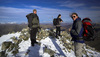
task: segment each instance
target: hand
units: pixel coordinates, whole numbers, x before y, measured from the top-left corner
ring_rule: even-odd
[[[29,30],[32,30],[30,27]]]
[[[63,22],[62,20],[61,22]]]
[[[69,33],[71,30],[71,28],[69,28]]]

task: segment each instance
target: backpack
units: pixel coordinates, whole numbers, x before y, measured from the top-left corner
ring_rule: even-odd
[[[59,20],[56,18],[53,19],[53,24],[54,26],[59,25]]]
[[[84,29],[83,34],[83,39],[86,41],[93,41],[94,39],[94,29],[91,23],[92,23],[91,19],[87,18],[84,18],[82,21]]]

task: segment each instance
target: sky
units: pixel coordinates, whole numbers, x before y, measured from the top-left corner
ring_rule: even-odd
[[[98,22],[99,24],[100,20],[100,0],[0,0],[0,23],[6,23],[10,22],[15,23],[13,22],[18,23],[27,23],[27,20],[26,15],[33,12],[33,9],[37,9],[37,14],[39,17],[40,23],[52,23],[53,19],[56,18],[57,18],[58,14],[59,14],[63,15],[61,17],[64,22],[65,23],[69,23],[74,21],[70,18],[70,14],[74,12],[78,13],[79,17],[82,19],[87,17],[91,19],[91,20],[96,23]]]

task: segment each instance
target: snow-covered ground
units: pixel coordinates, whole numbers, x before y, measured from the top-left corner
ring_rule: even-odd
[[[75,57],[75,55],[73,51],[71,49],[71,52],[68,52],[66,48],[62,45],[64,44],[60,44],[60,43],[59,39],[54,38],[50,37],[46,37],[48,38],[43,39],[40,41],[41,45],[35,44],[35,45],[33,48],[31,45],[30,39],[26,41],[22,41],[19,45],[20,49],[19,50],[19,54],[18,52],[17,57],[50,57],[50,55],[49,54],[44,52],[44,47],[48,47],[47,48],[52,50],[55,51],[54,57]],[[17,37],[21,36],[20,35],[20,32],[16,32],[18,33],[4,35],[0,37],[0,51],[1,49],[1,44],[5,41],[12,41],[10,38],[14,36]],[[89,50],[91,49],[87,49],[85,50],[89,51],[93,53],[91,54],[90,53],[86,53],[91,57],[92,54],[93,55],[95,57],[100,57],[100,53],[99,53],[95,51]],[[30,51],[26,56],[26,53],[29,49]],[[10,56],[8,57],[12,57],[11,54],[7,54]],[[65,48],[65,50],[63,50],[64,48]],[[85,54],[84,57],[86,57]],[[67,52],[64,51],[66,50]]]
[[[21,36],[20,35],[20,32],[16,32],[18,33],[15,33],[4,35],[0,37],[0,44],[1,46],[2,42],[7,41],[11,41],[11,39],[10,38],[14,36],[17,37]]]

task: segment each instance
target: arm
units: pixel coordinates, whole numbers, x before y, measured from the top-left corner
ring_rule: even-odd
[[[29,19],[29,15],[31,14],[27,14],[26,16],[28,20]]]
[[[28,22],[28,27],[30,27],[31,20],[30,17],[31,13],[27,15],[26,15]]]
[[[62,20],[61,22],[63,22]]]
[[[82,22],[80,21],[78,21],[76,25],[76,33],[79,35],[82,28]]]
[[[38,16],[39,27],[40,27],[40,23],[39,18]]]
[[[75,29],[73,29],[71,30],[71,34],[77,36],[79,35],[82,27],[82,25],[81,21],[78,21],[75,25]]]
[[[62,18],[61,20],[60,18],[60,22],[63,22]]]

